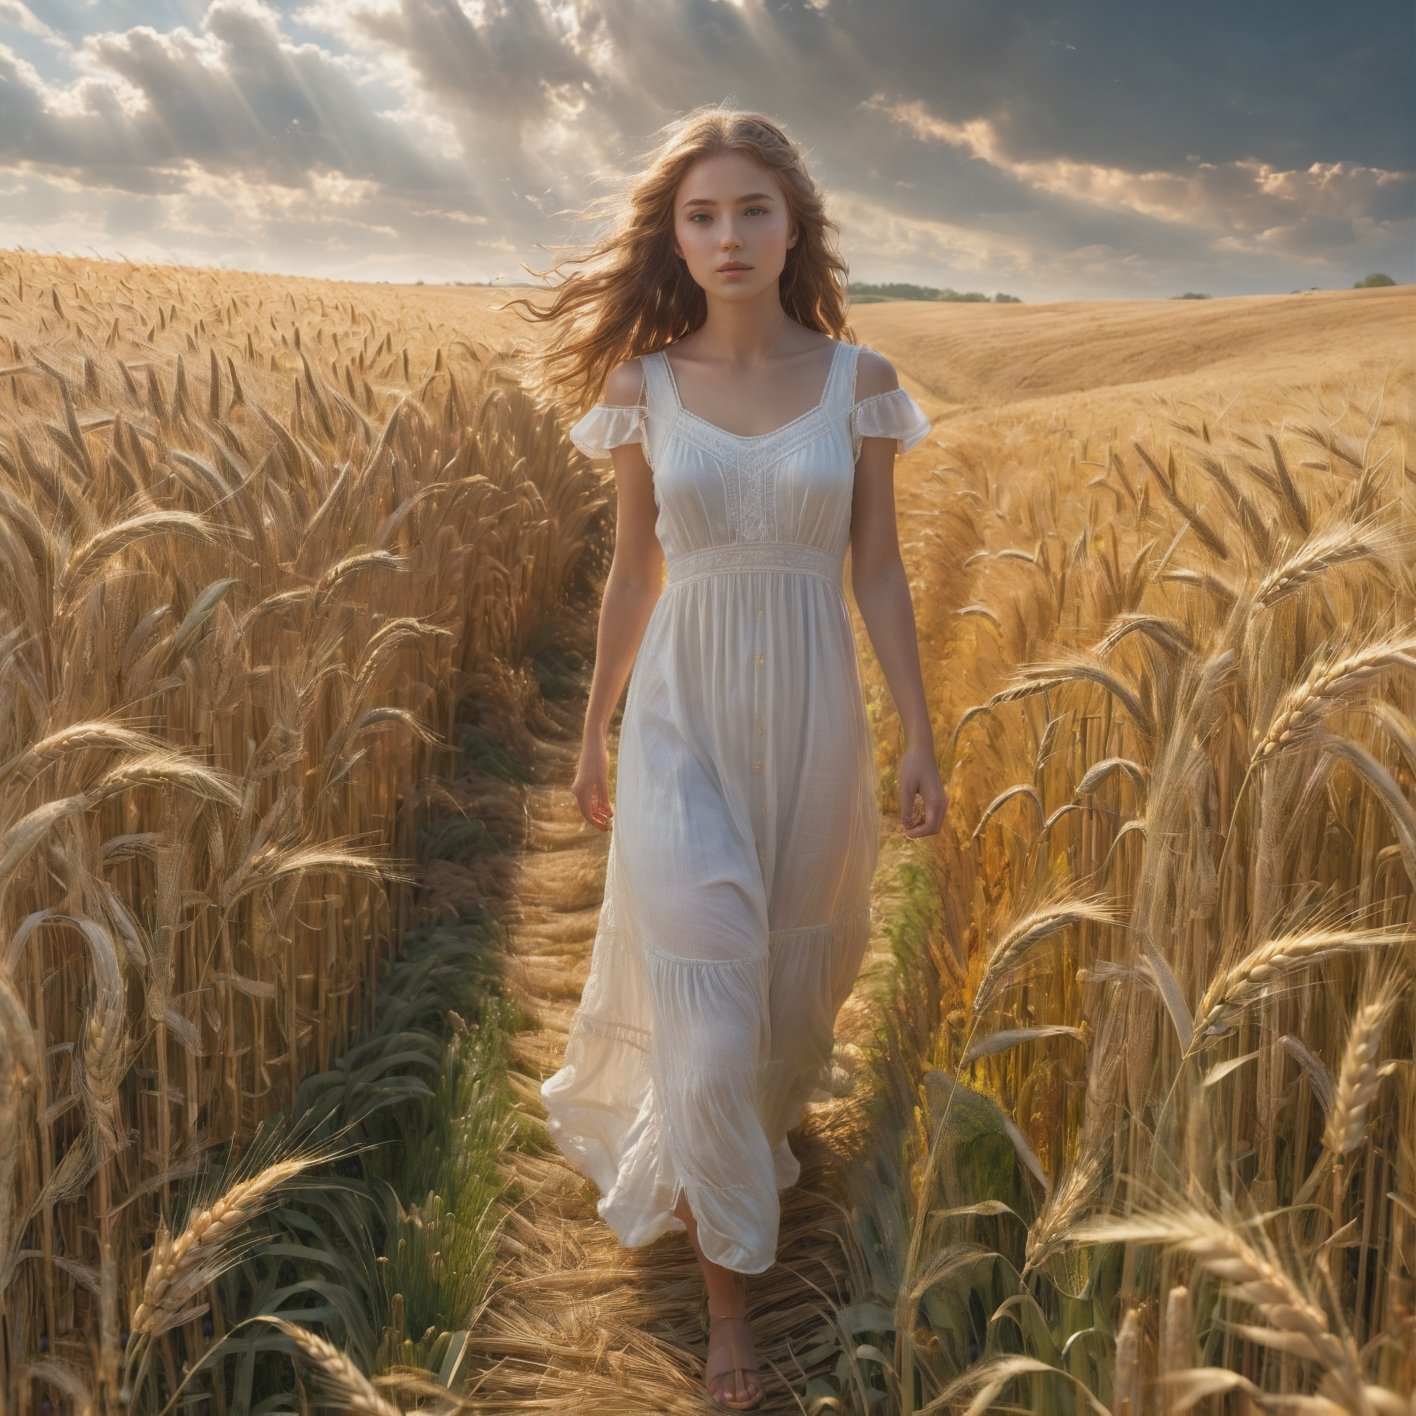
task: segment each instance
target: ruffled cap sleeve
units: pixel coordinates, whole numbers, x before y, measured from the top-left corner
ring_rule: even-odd
[[[612,448],[629,443],[644,443],[644,404],[628,405],[615,405],[600,403],[591,407],[568,431],[568,436],[577,448],[588,457],[594,459],[607,456]]]
[[[899,441],[900,452],[907,452],[923,440],[932,428],[931,421],[908,391],[900,387],[859,400],[852,409],[850,418],[854,455],[858,458],[862,438],[866,436],[894,437]]]

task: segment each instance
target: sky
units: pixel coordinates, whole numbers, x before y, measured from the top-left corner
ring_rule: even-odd
[[[587,239],[573,218],[646,152],[662,124],[705,102],[765,112],[795,138],[824,193],[852,281],[900,281],[1035,301],[1250,294],[1347,287],[1374,271],[1416,282],[1416,10],[1408,0],[1193,0],[1167,6],[1123,0],[431,0],[0,0],[0,248],[354,280],[517,283],[550,266],[563,243]]]

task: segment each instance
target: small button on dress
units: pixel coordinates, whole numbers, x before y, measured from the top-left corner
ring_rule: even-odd
[[[813,408],[766,435],[734,435],[684,408],[666,351],[641,356],[644,385],[638,405],[596,404],[570,428],[570,438],[590,458],[630,441],[641,443],[650,467],[668,579],[650,614],[630,677],[621,721],[605,886],[587,980],[568,1035],[563,1064],[540,1088],[552,1139],[568,1161],[598,1187],[597,1211],[626,1247],[686,1228],[672,1210],[685,1191],[708,1259],[741,1272],[762,1273],[775,1261],[781,1192],[797,1180],[801,1167],[787,1140],[809,1101],[827,1097],[835,1019],[855,980],[867,941],[879,834],[874,758],[843,582],[856,462],[863,436],[891,436],[906,451],[924,438],[931,423],[903,388],[854,399],[859,344],[836,342],[821,398]]]

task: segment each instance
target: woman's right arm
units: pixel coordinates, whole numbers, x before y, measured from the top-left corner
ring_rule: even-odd
[[[663,551],[655,533],[657,510],[653,495],[651,471],[640,443],[627,443],[611,450],[616,483],[616,522],[614,550],[601,604],[592,680],[587,705],[581,754],[572,791],[586,821],[600,829],[608,829],[613,812],[608,785],[608,726],[632,669],[647,623],[662,586]],[[644,376],[638,359],[618,365],[607,378],[603,402],[614,405],[634,405],[639,401]]]

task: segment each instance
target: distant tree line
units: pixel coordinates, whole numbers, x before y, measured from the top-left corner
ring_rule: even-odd
[[[866,303],[889,300],[941,301],[1008,303],[1021,303],[1020,298],[998,291],[992,296],[976,291],[960,292],[948,287],[941,289],[900,282],[879,284],[849,282],[848,291],[853,303]]]
[[[1353,288],[1364,288],[1390,286],[1397,284],[1390,276],[1383,273],[1372,273],[1353,283]],[[1188,291],[1180,295],[1169,297],[1173,299],[1209,299],[1210,295]],[[1318,290],[1323,287],[1311,286],[1307,290]],[[1306,293],[1302,290],[1295,290],[1289,293]]]
[[[1022,303],[1021,298],[1002,292],[996,292],[991,296],[979,291],[957,291],[951,288],[935,288],[900,282],[877,284],[850,281],[848,288],[853,303],[867,303],[890,300],[939,301],[998,303]],[[1353,289],[1395,285],[1393,278],[1383,273],[1372,273],[1354,282]],[[499,280],[456,280],[444,283],[461,286],[492,286],[500,284]],[[1212,299],[1206,293],[1187,291],[1171,299]],[[426,283],[421,279],[413,283],[420,285]]]

